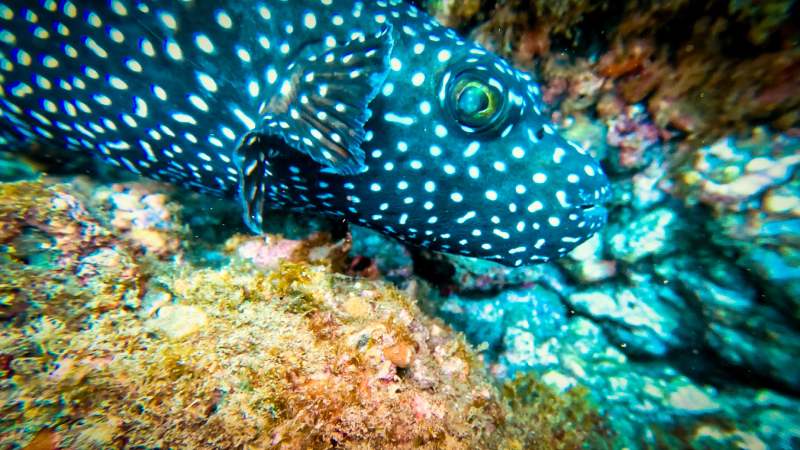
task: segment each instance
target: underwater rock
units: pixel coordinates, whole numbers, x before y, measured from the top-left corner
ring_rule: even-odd
[[[668,397],[669,405],[677,411],[684,411],[691,414],[703,414],[715,412],[720,409],[720,404],[716,401],[708,394],[694,385],[683,385],[669,393]]]
[[[621,345],[625,352],[640,355],[665,356],[670,350],[687,346],[691,341],[691,333],[701,328],[691,314],[685,314],[687,306],[679,296],[667,287],[654,284],[640,279],[636,286],[626,287],[601,286],[595,289],[576,292],[566,298],[567,303],[578,313],[589,317],[598,322],[612,340]]]
[[[677,250],[677,234],[679,222],[677,212],[669,208],[659,208],[633,219],[626,223],[611,225],[606,234],[606,242],[610,252],[614,257],[629,263],[634,263],[648,256],[662,256]]]
[[[19,181],[29,179],[35,179],[39,174],[38,170],[29,161],[19,158],[16,154],[0,150],[0,182],[6,182]],[[0,143],[2,143],[2,137],[0,137]]]
[[[772,136],[762,128],[756,128],[749,137],[743,139],[723,138],[710,145],[692,152],[692,158],[682,178],[684,189],[694,196],[689,199],[695,198],[719,211],[729,210],[740,211],[746,208],[759,205],[760,201],[759,195],[771,188],[778,187],[788,182],[792,177],[794,167],[800,165],[800,154],[796,153],[800,145],[798,140],[780,135]],[[790,207],[779,211],[792,213]]]
[[[575,114],[588,110],[597,103],[599,98],[605,94],[608,90],[605,78],[597,74],[592,68],[592,64],[587,60],[572,60],[567,55],[555,56],[551,58],[547,55],[543,55],[541,71],[547,82],[543,87],[543,100],[548,104],[558,104],[562,113]],[[539,27],[528,32],[520,38],[520,51],[515,54],[515,59],[523,64],[529,63],[531,58],[525,54],[531,52],[521,47],[524,45],[531,46],[531,38],[539,38],[544,27]]]
[[[693,380],[677,371],[668,360],[651,360],[644,365],[625,355],[629,348],[610,342],[605,330],[591,318],[570,316],[558,296],[545,290],[536,290],[537,294],[528,296],[526,291],[502,293],[495,299],[442,299],[440,314],[446,317],[474,343],[486,342],[486,356],[493,374],[501,378],[512,377],[520,373],[535,373],[554,389],[568,389],[572,386],[584,386],[613,426],[618,438],[614,448],[648,448],[664,445],[668,448],[691,448],[695,445],[718,445],[714,448],[751,443],[762,444],[764,448],[791,448],[799,433],[790,422],[797,418],[800,401],[768,390],[756,391],[744,388],[724,390]],[[789,426],[790,432],[781,432],[780,426]],[[765,399],[753,403],[753,398]]]
[[[225,263],[205,268],[179,256],[188,245],[184,243],[154,255],[133,238],[111,234],[116,222],[158,224],[167,218],[141,195],[117,197],[111,214],[83,206],[110,192],[129,193],[141,188],[138,184],[107,186],[82,185],[80,195],[69,186],[28,183],[0,184],[0,298],[4,299],[0,317],[0,446],[12,448],[109,448],[114,446],[204,448],[317,448],[369,446],[375,448],[527,448],[576,448],[587,442],[610,439],[600,417],[578,389],[559,394],[529,376],[498,387],[489,376],[479,354],[446,325],[421,313],[414,300],[385,282],[353,278],[336,273],[349,249],[349,240],[337,244],[320,232],[299,242],[277,236],[257,237],[233,236],[216,251],[225,256]]]
[[[108,215],[108,224],[115,234],[123,236],[146,253],[162,258],[175,254],[179,250],[181,241],[187,231],[181,221],[178,202],[171,201],[168,195],[174,189],[155,182],[144,181],[135,183],[115,184],[92,191],[89,202],[90,206]]]
[[[493,387],[482,376],[477,361],[449,331],[419,316],[410,300],[380,285],[347,281],[307,263],[285,263],[269,275],[235,268],[200,270],[178,266],[147,274],[160,280],[178,303],[162,305],[152,319],[142,320],[135,310],[109,305],[92,318],[92,310],[51,298],[45,316],[26,312],[26,321],[35,324],[29,332],[25,327],[4,327],[4,349],[11,352],[13,372],[3,389],[4,411],[16,407],[19,411],[2,419],[7,437],[19,442],[29,441],[41,426],[73,425],[59,427],[60,446],[107,446],[121,439],[149,447],[178,444],[182,446],[255,444],[288,445],[360,438],[369,429],[387,430],[383,438],[396,443],[472,439],[464,426],[455,426],[456,403],[468,405],[478,401],[497,410],[485,416],[485,430],[495,429],[502,406]],[[395,348],[401,343],[416,350],[402,362],[424,369],[431,385],[445,396],[414,387],[413,376],[397,374],[397,365],[383,355],[386,348]],[[50,203],[65,194],[25,185],[28,203],[14,206],[50,210]],[[74,276],[105,277],[109,267],[95,251],[82,260]],[[4,238],[9,239],[16,219],[38,215],[24,210],[15,215],[2,211]],[[71,213],[70,227],[99,226],[88,217]],[[38,404],[62,397],[66,401],[43,409],[23,401],[35,397]],[[356,300],[363,303],[362,314],[341,305]],[[445,387],[444,368],[448,368],[446,377],[464,387],[454,390]],[[127,402],[147,402],[147,408],[130,409]],[[147,211],[147,205],[137,204],[124,211]],[[29,353],[33,344],[39,344],[47,353]],[[72,295],[94,297],[93,291],[77,290]],[[23,369],[24,359],[37,358],[37,364]],[[13,277],[20,282],[30,281],[21,270]],[[50,231],[63,210],[47,220]],[[63,259],[86,250],[71,247]],[[134,271],[135,265],[131,259],[118,263]],[[76,201],[68,211],[82,211]],[[153,335],[141,332],[149,328],[158,331]],[[377,435],[365,435],[374,443]],[[115,419],[103,426],[109,415]]]
[[[208,319],[206,313],[201,309],[193,306],[177,304],[166,304],[157,309],[156,316],[147,322],[147,326],[173,340],[179,340],[200,331],[207,325]]]
[[[414,271],[412,257],[408,248],[395,240],[363,227],[353,226],[351,232],[353,244],[350,254],[355,257],[349,270],[358,272],[362,277],[367,271],[371,277],[381,277],[402,286],[412,275]],[[374,270],[370,271],[365,265],[374,266]]]
[[[728,309],[727,316],[720,317],[724,310],[717,310],[715,320],[709,326],[707,337],[708,343],[724,359],[736,365],[743,366],[764,377],[775,379],[796,391],[800,390],[800,370],[795,363],[800,355],[800,333],[790,324],[785,322],[779,312],[771,308],[765,307],[732,312]]]
[[[0,311],[5,318],[19,320],[17,316],[52,308],[50,302],[57,300],[70,307],[84,309],[90,313],[101,312],[138,304],[140,269],[135,262],[136,252],[124,241],[114,238],[111,231],[92,216],[80,199],[81,195],[64,185],[46,186],[40,182],[19,182],[15,183],[0,183],[0,278],[0,295],[10,301],[0,307]]]
[[[650,163],[653,157],[647,153],[649,149],[659,143],[659,132],[655,125],[650,122],[642,106],[638,105],[625,107],[621,113],[606,119],[607,130],[606,140],[609,145],[618,149],[618,151],[613,152],[614,157],[609,159],[614,169],[620,171],[642,168]]]
[[[567,255],[568,257],[558,262],[578,281],[583,284],[588,284],[608,279],[617,274],[617,262],[612,259],[604,259],[603,254],[603,242],[599,233],[579,246]]]
[[[737,263],[754,274],[761,280],[768,295],[766,300],[800,321],[800,275],[797,269],[800,265],[800,216],[790,200],[800,198],[800,139],[778,134],[773,134],[762,128],[755,128],[750,135],[739,139],[726,138],[699,149],[681,169],[681,176],[675,190],[688,203],[701,203],[713,211],[712,220],[706,225],[715,244],[722,248],[734,250],[738,254]]]
[[[558,329],[566,323],[567,312],[556,294],[540,286],[535,286],[522,290],[505,290],[498,295],[487,299],[460,297],[455,294],[442,298],[428,300],[426,307],[435,309],[434,313],[465,334],[471,343],[485,347],[493,359],[509,359],[510,375],[527,368],[536,361],[530,354],[534,346],[532,330],[536,329],[536,337],[543,340],[545,336],[554,336],[558,334]]]
[[[585,149],[599,160],[605,160],[608,156],[609,151],[615,151],[606,142],[605,138],[607,131],[606,125],[602,122],[585,114],[566,115],[561,122],[563,135],[580,146]]]
[[[463,25],[464,22],[470,19],[480,11],[482,0],[465,0],[460,1],[448,0],[432,0],[427,3],[427,11],[441,23],[447,26],[456,27]]]
[[[631,177],[631,192],[630,205],[636,209],[642,210],[650,208],[665,200],[667,197],[665,190],[660,186],[669,184],[667,170],[664,164],[658,161],[655,161]]]
[[[233,244],[237,249],[237,253],[239,257],[249,260],[256,265],[262,268],[272,270],[277,269],[279,265],[282,261],[298,261],[300,258],[294,255],[301,250],[303,242],[299,240],[279,239],[273,239],[268,236],[261,238],[257,238],[243,237],[243,242]]]
[[[467,295],[485,295],[495,293],[499,291],[540,284],[560,293],[573,288],[556,263],[550,263],[512,268],[489,261],[457,255],[434,254],[429,252],[420,252],[415,255],[415,271],[417,275],[431,282],[443,291]]]
[[[662,262],[657,269],[661,273],[672,278],[672,282],[685,293],[688,300],[699,307],[705,325],[703,333],[705,342],[709,349],[727,362],[743,372],[740,376],[745,377],[755,374],[785,385],[795,390],[800,389],[800,373],[793,362],[800,357],[800,333],[792,320],[770,305],[763,304],[757,288],[748,281],[745,272],[729,263],[714,260],[714,255],[701,259],[682,257]],[[689,274],[680,268],[690,266],[696,269]]]
[[[796,14],[796,2],[789,0],[761,2],[732,2],[714,0],[701,7],[686,1],[647,2],[625,1],[621,2],[572,0],[515,0],[501,3],[494,8],[464,8],[455,14],[445,10],[436,15],[455,25],[483,21],[474,32],[475,37],[494,51],[512,58],[521,65],[539,69],[545,85],[557,87],[555,96],[544,90],[546,100],[560,102],[567,113],[588,109],[611,90],[627,104],[644,103],[662,134],[681,134],[695,140],[721,136],[757,123],[769,123],[782,130],[797,126],[800,120],[797,110],[800,103],[798,34],[793,19]],[[659,33],[663,29],[680,30],[673,33]]]
[[[312,233],[304,239],[288,239],[278,235],[251,236],[247,235],[235,235],[223,245],[229,253],[234,253],[239,257],[252,263],[261,270],[274,271],[284,262],[307,262],[329,266],[335,271],[342,271],[351,246],[351,241],[348,236],[337,242],[331,242],[329,233]]]

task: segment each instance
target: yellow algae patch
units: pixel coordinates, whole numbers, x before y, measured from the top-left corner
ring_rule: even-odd
[[[541,387],[531,396],[526,389],[508,388],[515,398],[506,398],[491,380],[479,356],[458,333],[420,312],[415,300],[385,283],[352,278],[336,273],[339,244],[326,247],[319,236],[301,245],[319,258],[318,247],[329,248],[329,260],[309,261],[297,255],[268,268],[234,250],[250,240],[233,239],[225,245],[232,250],[230,260],[213,269],[196,267],[183,257],[170,261],[136,258],[138,243],[113,237],[103,219],[92,216],[68,190],[35,184],[11,187],[0,185],[0,194],[18,193],[14,203],[0,204],[0,240],[18,249],[0,263],[0,376],[0,435],[4,441],[35,447],[51,441],[60,448],[295,448],[312,449],[345,448],[437,449],[442,448],[578,448],[591,421],[574,432],[572,411],[548,410],[558,397]],[[56,264],[51,264],[16,241],[24,227],[37,229],[36,239],[53,242]],[[521,398],[544,399],[533,408]],[[273,236],[275,248],[289,247]],[[32,268],[29,259],[45,262]]]

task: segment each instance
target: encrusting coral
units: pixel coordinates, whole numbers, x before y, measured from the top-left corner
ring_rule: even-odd
[[[353,278],[336,273],[348,241],[332,242],[322,234],[303,241],[288,241],[278,236],[256,237],[235,236],[223,244],[229,263],[217,268],[201,267],[179,254],[182,246],[160,247],[152,252],[127,233],[114,238],[115,213],[109,223],[87,212],[80,195],[64,185],[21,182],[0,185],[0,299],[0,448],[13,448],[443,448],[579,448],[583,442],[608,439],[603,423],[579,390],[559,395],[529,377],[500,388],[492,383],[479,356],[461,336],[439,321],[423,315],[410,297],[385,283]],[[153,204],[133,201],[128,210],[152,211]],[[112,187],[112,192],[133,192],[136,184]],[[104,186],[90,192],[108,192]],[[177,222],[165,228],[181,229]]]

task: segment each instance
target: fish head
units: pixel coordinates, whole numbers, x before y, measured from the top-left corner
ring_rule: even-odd
[[[437,223],[448,225],[434,234],[448,243],[441,246],[447,251],[496,261],[511,266],[545,262],[564,255],[596,233],[606,223],[607,217],[603,203],[610,197],[610,184],[599,163],[582,147],[560,136],[545,114],[538,86],[529,75],[512,67],[504,60],[478,46],[464,45],[459,47],[450,46],[445,57],[438,56],[439,64],[423,97],[436,99],[429,105],[415,96],[415,89],[409,89],[401,101],[421,106],[422,118],[417,127],[404,138],[417,148],[430,148],[435,160],[430,162],[445,174],[437,183]]]

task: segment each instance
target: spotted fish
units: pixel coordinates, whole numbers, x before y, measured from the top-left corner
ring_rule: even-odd
[[[78,151],[91,151],[112,164],[139,174],[240,200],[248,226],[260,232],[264,215],[275,209],[314,212],[371,228],[414,246],[490,259],[513,267],[560,257],[596,232],[607,221],[603,204],[611,190],[599,164],[583,148],[559,136],[545,116],[538,85],[527,74],[440,24],[413,6],[399,1],[304,0],[280,1],[187,1],[113,0],[107,1],[1,0],[0,9],[0,128],[17,140],[50,142]]]

